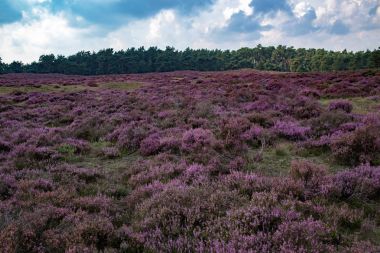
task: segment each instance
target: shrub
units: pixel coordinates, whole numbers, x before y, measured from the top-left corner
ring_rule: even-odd
[[[318,117],[321,113],[322,112],[322,108],[320,104],[316,100],[305,97],[301,97],[293,106],[293,112],[296,118],[302,119],[306,119]]]
[[[266,112],[254,112],[247,115],[247,118],[252,122],[266,128],[271,127],[274,125],[274,118],[279,115],[277,115],[278,113],[274,111],[273,112],[269,111],[264,111]]]
[[[107,246],[111,244],[115,236],[114,227],[110,220],[105,217],[95,216],[96,217],[91,217],[82,223],[78,224],[76,232],[84,242],[85,245],[90,246],[96,247],[97,251],[103,251]]]
[[[159,134],[155,133],[156,134],[149,135],[148,137],[141,141],[140,146],[140,153],[145,156],[152,155],[159,153],[161,147],[161,143]]]
[[[74,205],[77,207],[90,213],[100,213],[98,212],[107,213],[112,207],[112,201],[108,197],[102,196],[92,196],[88,197],[81,197],[77,199],[74,200]]]
[[[8,247],[6,252],[45,252],[49,249],[55,252],[64,252],[62,251],[66,246],[66,238],[58,236],[60,234],[53,234],[54,229],[57,229],[60,224],[62,224],[64,218],[69,214],[69,210],[64,208],[58,208],[50,206],[43,206],[45,207],[36,208],[36,211],[31,211],[22,213],[18,220],[11,223],[5,230],[0,232],[0,237],[6,232],[8,235],[0,246],[1,250],[4,246]],[[59,244],[54,243],[58,240],[60,240]]]
[[[273,127],[273,131],[283,137],[293,140],[301,140],[306,139],[311,129],[310,127],[305,127],[301,126],[298,122],[290,121],[277,121]]]
[[[14,193],[16,189],[17,185],[16,181],[13,177],[6,175],[1,175],[0,178],[0,200],[3,201],[9,199]]]
[[[332,244],[335,239],[333,231],[320,221],[316,221],[311,219],[309,219],[302,221],[290,221],[282,223],[274,234],[273,238],[275,251],[280,252],[313,252],[318,253],[331,252],[335,252],[335,248]]]
[[[318,180],[324,176],[326,175],[327,171],[325,167],[320,165],[317,165],[311,162],[304,160],[295,160],[291,162],[291,167],[290,174],[293,179],[302,181],[306,184],[310,183],[314,180]]]
[[[71,149],[73,149],[75,154],[83,154],[89,151],[90,150],[90,146],[88,142],[83,140],[76,139],[70,138],[63,142],[65,143],[62,145],[66,145],[66,148]]]
[[[80,180],[83,180],[86,184],[96,182],[97,180],[98,179],[102,177],[102,175],[98,169],[90,168],[78,167],[70,165],[66,165],[64,166],[56,168],[57,172],[63,172],[61,173],[72,175],[76,177]]]
[[[376,126],[365,126],[357,129],[353,132],[348,133],[341,136],[332,141],[331,146],[332,152],[334,156],[340,163],[350,165],[358,165],[362,163],[366,163],[379,164],[380,160],[380,138],[379,136],[380,128]]]
[[[183,172],[183,180],[188,183],[195,182],[201,182],[205,181],[209,179],[210,169],[202,165],[194,164],[190,166]]]
[[[184,169],[182,164],[179,165],[171,163],[164,163],[166,164],[149,166],[146,169],[136,174],[131,176],[128,182],[131,186],[135,187],[141,185],[148,184],[152,182],[157,180],[162,181],[167,181],[176,177],[179,176]]]
[[[133,121],[123,125],[122,125],[115,130],[106,138],[111,141],[116,141],[117,147],[120,149],[125,149],[131,151],[135,151],[139,149],[141,141],[155,131],[154,127],[146,122],[141,122]]]
[[[101,150],[102,155],[106,158],[111,159],[119,157],[121,154],[119,150],[117,148],[113,147],[106,147]]]
[[[350,113],[352,111],[353,107],[351,102],[347,100],[335,100],[337,101],[333,101],[330,103],[328,108],[330,111],[341,110],[347,113]]]
[[[105,120],[101,117],[93,116],[91,115],[90,117],[82,119],[79,119],[73,122],[70,126],[71,131],[73,136],[79,139],[82,139],[93,142],[97,141],[101,138],[105,136],[112,128],[112,127],[109,122]]]
[[[262,141],[261,139],[264,138],[265,135],[264,130],[262,127],[256,125],[252,125],[250,128],[241,135],[241,139],[242,139],[252,144],[258,143]]]
[[[326,135],[335,131],[342,125],[346,123],[348,123],[352,121],[352,117],[349,115],[341,111],[328,111],[330,112],[325,112],[323,113],[318,117],[310,121],[311,126],[313,135],[318,137],[321,136]]]
[[[183,151],[190,152],[198,152],[208,148],[212,148],[214,146],[215,142],[215,138],[211,131],[200,128],[196,128],[198,129],[191,129],[185,132],[182,137],[181,147]]]
[[[11,147],[10,143],[7,142],[1,139],[0,140],[0,153],[5,152],[3,153],[9,152],[11,151]]]
[[[345,200],[350,198],[355,197],[362,200],[365,199],[375,199],[379,196],[380,192],[380,167],[371,167],[367,165],[363,165],[351,170],[341,172],[335,175],[333,178],[331,187],[329,189],[329,195],[340,198]]]
[[[233,151],[237,151],[239,152],[245,149],[245,137],[254,137],[255,131],[259,128],[253,128],[251,133],[249,132],[251,125],[250,121],[246,118],[238,117],[234,117],[230,118],[225,118],[221,120],[220,127],[220,134],[223,139],[226,149]],[[253,136],[248,136],[251,135]]]
[[[308,161],[302,160],[294,160],[291,164],[290,174],[293,179],[297,181],[301,181],[305,188],[304,193],[305,197],[313,196],[322,192],[321,188],[325,180],[324,179],[327,173],[327,169],[324,166],[315,164]]]

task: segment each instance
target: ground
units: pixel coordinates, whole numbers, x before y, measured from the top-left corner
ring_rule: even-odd
[[[0,239],[5,243],[0,248],[4,252],[84,252],[97,250],[111,252],[189,251],[210,252],[256,251],[265,252],[288,251],[302,252],[371,252],[378,249],[380,238],[380,168],[380,72],[373,71],[299,74],[289,73],[262,72],[248,70],[216,72],[184,72],[99,76],[79,76],[18,74],[0,75]]]

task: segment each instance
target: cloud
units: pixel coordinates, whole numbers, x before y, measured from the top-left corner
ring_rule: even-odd
[[[270,29],[270,26],[262,26],[260,23],[260,19],[256,19],[254,15],[246,15],[243,11],[239,11],[241,12],[235,14],[231,17],[228,25],[224,31],[228,31],[240,33],[248,33],[257,32],[257,31]]]
[[[81,16],[86,22],[111,27],[116,27],[136,19],[148,18],[157,14],[162,10],[174,9],[184,15],[189,15],[198,10],[206,7],[212,4],[215,0],[193,0],[189,1],[177,0],[102,0],[89,0],[85,1],[71,0],[52,0],[51,5],[51,9],[55,12],[65,11],[70,13],[74,16]]]
[[[258,44],[269,45],[286,45],[298,47],[313,47],[340,50],[365,50],[379,47],[378,36],[380,32],[380,11],[378,0],[229,0],[138,0],[11,0],[0,0],[0,56],[6,63],[16,59],[28,62],[38,60],[40,55],[49,53],[69,55],[82,50],[89,51],[112,47],[118,50],[130,47],[155,46],[162,48],[173,46],[179,49],[191,48],[205,48],[236,49],[242,47],[252,47]],[[6,16],[2,14],[5,9],[9,10]]]
[[[316,11],[312,8],[308,10],[301,16],[292,18],[291,21],[287,22],[283,25],[283,29],[288,32],[288,34],[292,36],[296,36],[308,34],[312,33],[320,29],[319,27],[315,26],[313,22],[317,19]]]
[[[41,54],[55,53],[58,54],[72,54],[84,48],[99,49],[106,45],[101,38],[93,37],[93,28],[81,29],[70,27],[68,20],[62,13],[58,15],[54,15],[42,9],[35,9],[24,17],[22,22],[13,23],[0,26],[0,57],[6,62],[10,62],[13,60],[21,60],[25,62],[30,62],[38,59]]]
[[[338,35],[345,35],[349,33],[350,31],[349,27],[346,25],[340,20],[336,20],[331,27],[331,33]]]

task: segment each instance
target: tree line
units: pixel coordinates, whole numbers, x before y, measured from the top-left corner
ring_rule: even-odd
[[[151,47],[147,49],[143,47],[117,51],[110,49],[104,49],[97,52],[82,51],[70,56],[56,55],[52,54],[40,56],[39,61],[27,64],[17,61],[7,64],[3,63],[0,57],[0,73],[54,73],[88,75],[117,74],[159,72],[182,70],[213,71],[231,70],[245,68],[251,68],[261,70],[295,72],[355,70],[373,68],[380,68],[380,49],[354,52],[345,50],[341,51],[330,51],[323,49],[308,49],[283,46],[270,46],[266,47],[259,45],[254,48],[243,48],[236,50],[222,50],[192,49],[188,48],[182,51],[169,47],[163,50],[156,47]]]

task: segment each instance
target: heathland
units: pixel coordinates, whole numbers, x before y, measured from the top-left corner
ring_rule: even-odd
[[[379,252],[380,230],[380,71],[372,70],[326,73],[285,73],[240,70],[219,72],[203,72],[187,71],[145,74],[82,76],[51,74],[0,74],[0,252],[261,252]]]

